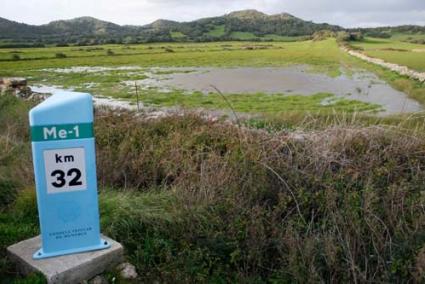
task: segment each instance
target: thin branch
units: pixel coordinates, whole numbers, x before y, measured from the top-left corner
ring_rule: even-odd
[[[272,168],[266,164],[265,163],[261,163],[264,167],[273,173],[285,186],[288,191],[291,195],[295,203],[297,211],[304,224],[308,224],[307,223],[304,217],[301,212],[299,204],[296,198],[294,193],[290,188],[286,181]]]
[[[230,102],[218,88],[213,85],[210,85],[224,100],[230,108],[232,110],[234,117],[235,115],[236,122],[239,127],[241,126],[240,120],[235,110]]]

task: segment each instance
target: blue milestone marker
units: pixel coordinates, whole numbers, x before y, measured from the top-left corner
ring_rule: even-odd
[[[42,244],[42,248],[33,254],[33,258],[38,259],[87,251],[102,249],[110,247],[109,243],[101,239],[100,234],[95,155],[95,142],[93,134],[93,107],[92,98],[89,94],[68,92],[62,92],[54,95],[32,109],[29,114],[31,130],[33,158]]]

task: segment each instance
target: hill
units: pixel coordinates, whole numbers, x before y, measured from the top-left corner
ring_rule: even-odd
[[[19,23],[0,18],[0,41],[5,43],[21,45],[25,43],[33,45],[54,44],[93,44],[120,41],[125,36],[136,35],[140,27],[122,26],[90,17],[80,17],[75,19],[54,21],[48,24],[38,26]]]
[[[365,35],[370,37],[381,38],[395,38],[399,40],[408,42],[421,44],[425,44],[425,26],[405,25],[401,25],[403,26],[389,27],[368,28],[356,29],[361,32]]]
[[[89,17],[84,17],[68,20],[61,20],[38,26],[14,22],[0,17],[0,40],[3,44],[29,43],[34,44],[90,44],[113,43],[129,43],[171,41],[185,40],[194,41],[239,40],[249,39],[253,40],[270,39],[269,35],[280,36],[308,36],[317,31],[325,29],[336,30],[341,30],[341,27],[325,24],[318,24],[300,19],[286,13],[272,15],[268,15],[255,10],[244,10],[217,17],[205,18],[189,22],[178,22],[161,19],[144,26],[123,26]]]
[[[240,40],[262,41],[285,40],[297,37],[307,38],[321,30],[339,31],[344,30],[342,27],[324,23],[320,24],[304,20],[287,13],[270,15],[254,10],[245,10],[233,12],[219,17],[204,18],[189,22],[179,22],[161,19],[145,26],[122,26],[90,17],[82,17],[69,20],[61,20],[38,26],[19,23],[2,18],[0,18],[0,46],[6,47],[33,46],[39,46],[51,44],[62,45],[72,44],[81,45],[88,45],[110,43],[132,43],[155,42],[188,41],[204,42],[209,41]],[[371,36],[375,35],[383,37],[390,36],[395,33],[420,33],[425,34],[425,27],[410,26],[383,28],[361,29],[361,31]]]

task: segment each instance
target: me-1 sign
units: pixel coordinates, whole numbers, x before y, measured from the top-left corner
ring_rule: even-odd
[[[30,117],[33,157],[42,243],[42,248],[32,256],[36,259],[106,248],[111,245],[100,238],[95,155],[95,142],[93,132],[93,105],[90,94],[63,92],[54,95],[31,110]]]

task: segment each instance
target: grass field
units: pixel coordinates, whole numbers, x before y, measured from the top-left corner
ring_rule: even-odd
[[[258,37],[254,34],[250,32],[233,32],[229,35],[233,38],[243,40],[251,40],[256,38]]]
[[[383,39],[367,38],[364,42],[353,43],[352,45],[356,47],[362,48],[366,54],[372,57],[380,58],[388,62],[399,64],[421,72],[425,72],[425,45],[417,44],[410,43],[397,40],[398,39],[404,39],[399,36],[391,39]]]
[[[334,76],[341,74],[341,68],[352,70],[359,68],[374,72],[398,89],[421,102],[425,102],[425,89],[415,82],[355,59],[341,51],[333,38],[324,41],[280,42],[269,43],[247,42],[200,43],[177,43],[130,45],[110,45],[83,47],[62,47],[19,49],[0,49],[0,76],[19,76],[28,78],[30,84],[54,85],[92,93],[96,95],[109,96],[134,100],[134,88],[123,85],[122,81],[146,79],[143,74],[129,70],[114,70],[98,73],[68,73],[56,73],[45,69],[52,68],[68,68],[76,66],[100,66],[107,67],[134,66],[146,68],[155,67],[187,67],[210,66],[223,67],[246,66],[270,66],[309,65],[312,72],[319,72]],[[376,109],[376,106],[366,104],[346,99],[332,106],[323,106],[317,100],[321,95],[314,97],[295,97],[293,93],[287,98],[276,97],[275,105],[270,96],[263,94],[248,94],[237,97],[230,96],[230,100],[238,111],[254,110],[258,112],[269,113],[291,109],[295,111],[359,111]],[[223,102],[215,96],[209,97],[194,95],[190,97],[177,90],[167,97],[152,90],[142,94],[146,103],[155,102],[163,106],[178,105],[186,107],[205,107],[211,109],[223,107]],[[13,55],[18,55],[21,60],[12,60]]]
[[[393,33],[391,38],[392,40],[401,41],[408,41],[413,39],[414,40],[424,40],[425,38],[425,34],[417,34],[409,33],[411,34],[397,33]]]
[[[267,43],[233,42],[211,43],[175,43],[130,45],[126,46],[120,45],[108,45],[88,47],[64,47],[17,49],[0,49],[0,73],[31,69],[77,66],[104,66],[133,65],[150,67],[155,66],[284,66],[290,64],[308,64],[334,73],[338,72],[340,59],[346,55],[340,51],[333,40],[318,42],[309,41],[285,43]],[[22,60],[11,61],[13,54],[18,54]],[[57,53],[64,53],[68,58],[56,58]],[[111,50],[114,55],[107,55],[107,50]],[[258,47],[254,50],[246,49],[251,46]]]
[[[225,33],[225,26],[223,25],[217,25],[219,26],[215,26],[214,29],[210,30],[207,34],[207,35],[215,37],[219,37],[224,35]]]
[[[178,32],[171,32],[171,36],[172,38],[177,40],[181,40],[186,38],[186,35],[182,34],[184,33]]]

